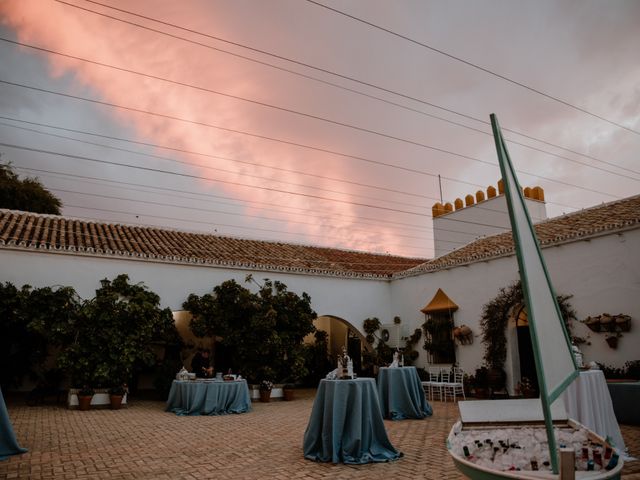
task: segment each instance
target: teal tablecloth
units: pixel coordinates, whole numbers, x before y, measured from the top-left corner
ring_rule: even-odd
[[[7,408],[0,388],[0,460],[3,460],[12,455],[19,454],[27,452],[27,449],[20,447],[17,442],[12,425],[9,418]]]
[[[413,419],[422,419],[432,415],[432,408],[427,402],[423,388],[415,367],[409,366],[407,367],[390,368],[384,367],[380,368],[377,381],[378,394],[383,416],[392,420]]]
[[[251,401],[247,384],[245,380],[233,381],[180,381],[174,380],[170,391],[165,410],[181,415],[220,415],[232,413],[244,413],[251,410]]]
[[[393,447],[388,438],[381,413],[375,382],[371,377],[352,380],[321,380],[319,385],[303,440],[304,457],[314,461],[353,464],[361,464],[375,462],[385,462],[398,459],[403,455]]]

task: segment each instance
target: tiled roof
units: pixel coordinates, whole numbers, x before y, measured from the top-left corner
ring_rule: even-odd
[[[96,222],[55,216],[0,209],[0,248],[13,248],[65,252],[88,255],[122,257],[179,263],[216,265],[229,267],[351,277],[388,278],[394,273],[402,271],[423,263],[425,259],[411,258],[291,244],[251,240],[158,228]]]
[[[542,247],[560,244],[623,230],[640,227],[640,195],[616,201],[550,219],[535,225],[537,236]],[[515,251],[511,231],[476,240],[458,249],[403,272],[394,275],[394,277],[410,276],[472,263],[502,256],[513,255]]]
[[[398,278],[430,272],[514,254],[514,247],[510,232],[479,239],[459,249],[432,260],[385,255],[292,244],[260,241],[149,227],[104,223],[47,215],[0,209],[0,248],[32,249],[77,253],[87,255],[122,257],[179,263],[215,265],[227,267],[364,278]],[[640,227],[640,195],[547,220],[535,226],[541,245],[545,247],[627,229]]]

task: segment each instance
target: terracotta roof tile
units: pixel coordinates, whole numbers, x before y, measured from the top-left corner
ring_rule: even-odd
[[[243,268],[250,268],[354,277],[388,278],[409,276],[513,254],[513,244],[510,232],[480,239],[441,257],[428,261],[420,259],[284,243],[242,239],[214,235],[148,227],[92,222],[58,216],[34,214],[0,209],[0,247],[36,249],[47,248],[104,256],[127,256],[183,263],[201,263]],[[640,195],[554,218],[535,226],[542,246],[578,240],[607,232],[640,227]]]
[[[312,273],[329,275],[386,278],[393,274],[423,263],[425,259],[394,256],[290,244],[243,239],[157,228],[93,222],[57,216],[5,210],[0,210],[0,247],[62,250],[100,256],[129,256],[175,262],[202,263],[235,267]]]

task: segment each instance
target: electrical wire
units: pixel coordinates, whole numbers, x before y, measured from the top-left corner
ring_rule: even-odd
[[[64,53],[57,51],[20,42],[0,37],[0,40],[8,43],[87,63],[164,82],[245,102],[312,119],[335,125],[401,141],[409,141],[354,125],[279,106],[236,95],[226,93],[200,86],[126,68]],[[640,178],[631,177],[600,167],[583,162],[519,142],[508,140],[508,142],[514,144],[548,155],[574,163],[625,178],[640,181]],[[492,137],[492,133],[454,122],[449,122],[456,125],[473,130],[487,136]],[[640,174],[639,172],[612,164],[614,167]]]
[[[123,9],[91,0],[84,1],[170,27],[232,45],[328,74],[407,99],[490,126],[490,122],[479,118],[392,90],[346,75],[273,53],[216,36]],[[54,0],[59,3],[91,13],[180,40],[266,66],[350,92],[402,108],[461,127],[481,133],[488,136],[492,136],[492,132],[488,132],[478,129],[384,99],[315,77],[310,76],[275,65],[215,47],[126,20],[60,0]],[[640,172],[623,167],[597,158],[526,134],[519,131],[503,127],[502,130],[522,136],[578,155],[634,173],[640,174]],[[518,142],[512,139],[507,139],[508,143],[512,143],[583,165],[589,166],[589,164],[582,162]]]
[[[363,157],[339,152],[328,149],[262,135],[215,125],[204,122],[197,121],[151,111],[116,104],[41,88],[0,79],[0,83],[41,92],[84,101],[101,105],[168,119],[216,129],[232,133],[240,134],[271,141],[336,155],[359,160],[370,163],[389,167],[436,178],[438,175],[419,170],[369,159]],[[622,197],[547,177],[522,170],[516,171],[533,177],[595,193],[617,199]],[[485,164],[495,168],[498,164],[473,157],[417,142],[408,141],[409,143],[442,153]],[[476,186],[478,185],[461,180],[455,182]]]
[[[333,177],[329,177],[257,163],[244,161],[205,153],[158,144],[140,141],[69,128],[42,123],[23,120],[12,117],[0,116],[1,119],[63,131],[113,140],[139,145],[194,155],[202,156],[214,159],[219,159],[254,166],[267,168],[324,179],[365,187],[388,191],[396,193],[398,191],[380,186],[359,183]],[[151,157],[182,163],[179,161],[147,153],[135,151],[109,145],[79,139],[74,137],[70,137],[0,122],[0,125],[10,126],[10,127],[24,130],[77,142]],[[572,209],[577,211],[580,207],[548,201],[546,203]],[[439,198],[407,192],[401,192],[406,194],[439,201]],[[456,182],[459,180],[446,177],[441,177],[447,180]],[[472,185],[484,190],[484,186],[479,184]]]
[[[202,201],[202,197],[231,200],[237,203],[215,201],[214,203],[236,207],[260,208],[260,210],[282,214],[309,217],[329,221],[339,218],[349,219],[351,223],[372,226],[379,225],[382,220],[385,225],[398,225],[405,229],[420,231],[430,231],[430,228],[402,222],[385,219],[356,216],[337,213],[315,215],[318,211],[274,203],[247,200],[239,198],[223,196],[149,185],[131,182],[125,182],[95,177],[86,176],[42,169],[15,166],[14,169],[26,172],[38,173],[38,177],[52,178],[66,180],[79,180],[81,184],[105,186],[109,188],[114,188],[137,192],[149,193],[159,195],[163,192],[171,192],[172,197],[181,198],[189,200]],[[275,206],[281,208],[288,208],[289,210],[266,208],[262,205]],[[458,233],[470,233],[459,231],[451,231]],[[260,207],[249,207],[255,205]]]
[[[314,0],[306,0],[310,3],[326,9],[361,23],[395,36],[459,62],[493,76],[564,105],[593,117],[610,124],[640,136],[640,132],[580,107],[554,96],[486,68],[431,46],[427,44],[398,33],[386,28],[340,10],[333,8]],[[99,3],[91,0],[84,0],[93,3]]]
[[[80,160],[137,169],[152,172],[173,175],[188,178],[203,180],[268,191],[276,193],[282,193],[320,200],[346,204],[388,211],[425,217],[430,217],[429,215],[416,212],[407,211],[386,207],[344,200],[340,200],[322,196],[276,189],[262,186],[258,186],[216,179],[190,174],[159,169],[148,167],[137,166],[118,162],[96,159],[89,157],[58,152],[2,142],[0,142],[0,146],[3,146],[20,150],[59,156]]]
[[[275,191],[278,193],[287,193],[320,200],[324,200],[383,210],[429,218],[433,215],[423,214],[418,212],[404,211],[376,205],[362,204],[355,202],[351,202],[295,192],[280,191],[272,188],[241,184],[234,182],[223,181],[195,175],[169,171],[149,167],[145,167],[104,160],[96,159],[88,157],[59,152],[0,142],[0,146],[33,152],[64,157],[67,158],[104,164],[126,167],[139,170],[209,181],[225,183],[270,191]],[[453,222],[457,222],[472,225],[494,228],[503,229],[503,225],[495,225],[467,220],[457,219],[447,219]],[[500,212],[498,209],[493,211]]]

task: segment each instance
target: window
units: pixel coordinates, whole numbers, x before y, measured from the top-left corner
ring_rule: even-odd
[[[454,325],[452,312],[445,311],[443,312],[435,312],[426,314],[426,320],[423,328],[425,335],[424,349],[429,353],[429,363],[455,363],[455,346],[452,333]]]

